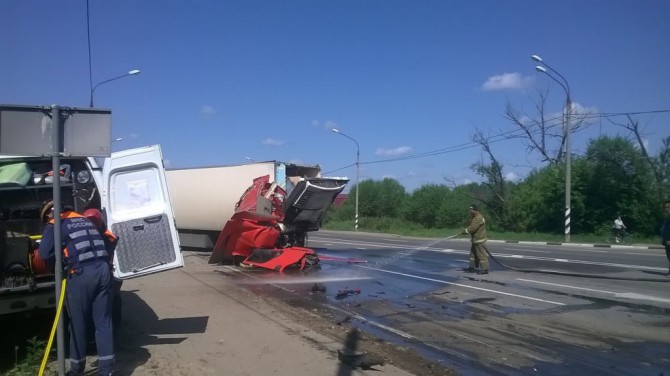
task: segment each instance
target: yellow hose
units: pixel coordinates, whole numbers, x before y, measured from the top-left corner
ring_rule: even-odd
[[[61,292],[54,321],[50,335],[44,355],[42,361],[38,375],[43,376],[53,341],[56,331],[62,309],[65,294],[66,284],[66,279],[63,279],[61,288]]]

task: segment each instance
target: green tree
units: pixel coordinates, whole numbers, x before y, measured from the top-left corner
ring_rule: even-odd
[[[436,217],[437,227],[444,228],[459,228],[464,226],[468,219],[468,214],[467,209],[472,203],[476,201],[476,197],[480,196],[481,187],[475,183],[471,183],[466,185],[460,185],[452,188],[442,201],[437,211]]]
[[[565,175],[563,166],[553,164],[530,173],[524,181],[518,185],[510,199],[510,221],[513,225],[513,229],[517,231],[558,233],[562,233],[564,228],[563,220],[565,187]]]
[[[621,137],[601,137],[590,142],[584,159],[588,166],[580,178],[584,180],[584,198],[587,205],[585,215],[579,222],[580,231],[594,232],[611,223],[618,212],[622,215],[624,221],[631,230],[651,233],[655,231],[657,214],[656,206],[658,206],[654,175],[647,161],[633,143]]]
[[[448,187],[443,185],[428,184],[430,185],[424,185],[414,191],[408,196],[402,209],[402,217],[406,220],[420,224],[428,228],[433,228],[438,227],[438,217],[439,213],[438,209],[441,208],[442,204],[451,193]]]
[[[359,216],[364,217],[384,217],[399,218],[401,208],[407,195],[404,186],[394,179],[390,178],[386,178],[381,181],[367,180],[360,183],[359,202]],[[355,195],[355,191],[358,187],[351,190],[350,196]]]
[[[661,201],[665,200],[670,199],[670,135],[662,140],[662,146],[658,154],[655,158],[655,162],[656,170],[658,173],[660,189]]]

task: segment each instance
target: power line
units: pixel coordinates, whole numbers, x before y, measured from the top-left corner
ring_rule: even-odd
[[[360,162],[360,164],[368,164],[387,163],[428,157],[455,152],[482,146],[479,142],[470,141],[468,142],[430,151],[406,156],[365,162]],[[608,113],[604,113],[600,112],[595,114],[590,114],[586,113],[580,115],[583,120],[590,119],[607,118],[621,116],[663,113],[670,113],[670,109],[657,110],[632,112]],[[516,133],[520,134],[526,132],[522,129],[516,129],[500,133],[481,139],[489,143],[494,143],[506,140]],[[548,123],[562,119],[563,115],[547,119],[543,122]],[[355,165],[355,163],[331,171],[326,174],[343,170]],[[558,126],[562,126],[562,122],[547,126],[545,131]],[[530,133],[536,133],[542,130],[536,129]],[[587,125],[579,131],[583,130],[589,126]]]

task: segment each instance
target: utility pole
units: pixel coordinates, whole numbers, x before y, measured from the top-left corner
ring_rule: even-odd
[[[356,157],[356,185],[355,208],[355,231],[358,231],[359,217],[359,205],[360,177],[360,148],[358,142],[353,138],[339,131],[338,129],[332,128],[331,131],[335,133],[339,134],[351,140],[355,143],[357,148]]]
[[[545,74],[559,84],[564,90],[567,96],[565,114],[565,148],[566,166],[565,170],[566,175],[565,180],[565,206],[564,227],[565,243],[570,242],[571,230],[571,158],[570,139],[572,130],[571,127],[571,121],[572,103],[569,84],[567,80],[557,71],[550,66],[538,55],[532,55],[531,59],[542,64],[536,66],[536,70]],[[547,68],[561,78],[563,82],[560,81],[547,71]]]

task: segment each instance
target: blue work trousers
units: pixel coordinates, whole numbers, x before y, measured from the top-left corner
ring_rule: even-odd
[[[99,366],[98,370],[100,375],[108,375],[112,372],[114,363],[112,316],[112,278],[109,263],[105,260],[96,260],[79,264],[74,273],[68,273],[66,291],[68,313],[70,317],[69,329],[70,337],[70,371],[75,375],[83,374],[86,366],[87,334],[87,321],[92,320],[95,330],[95,337]]]

